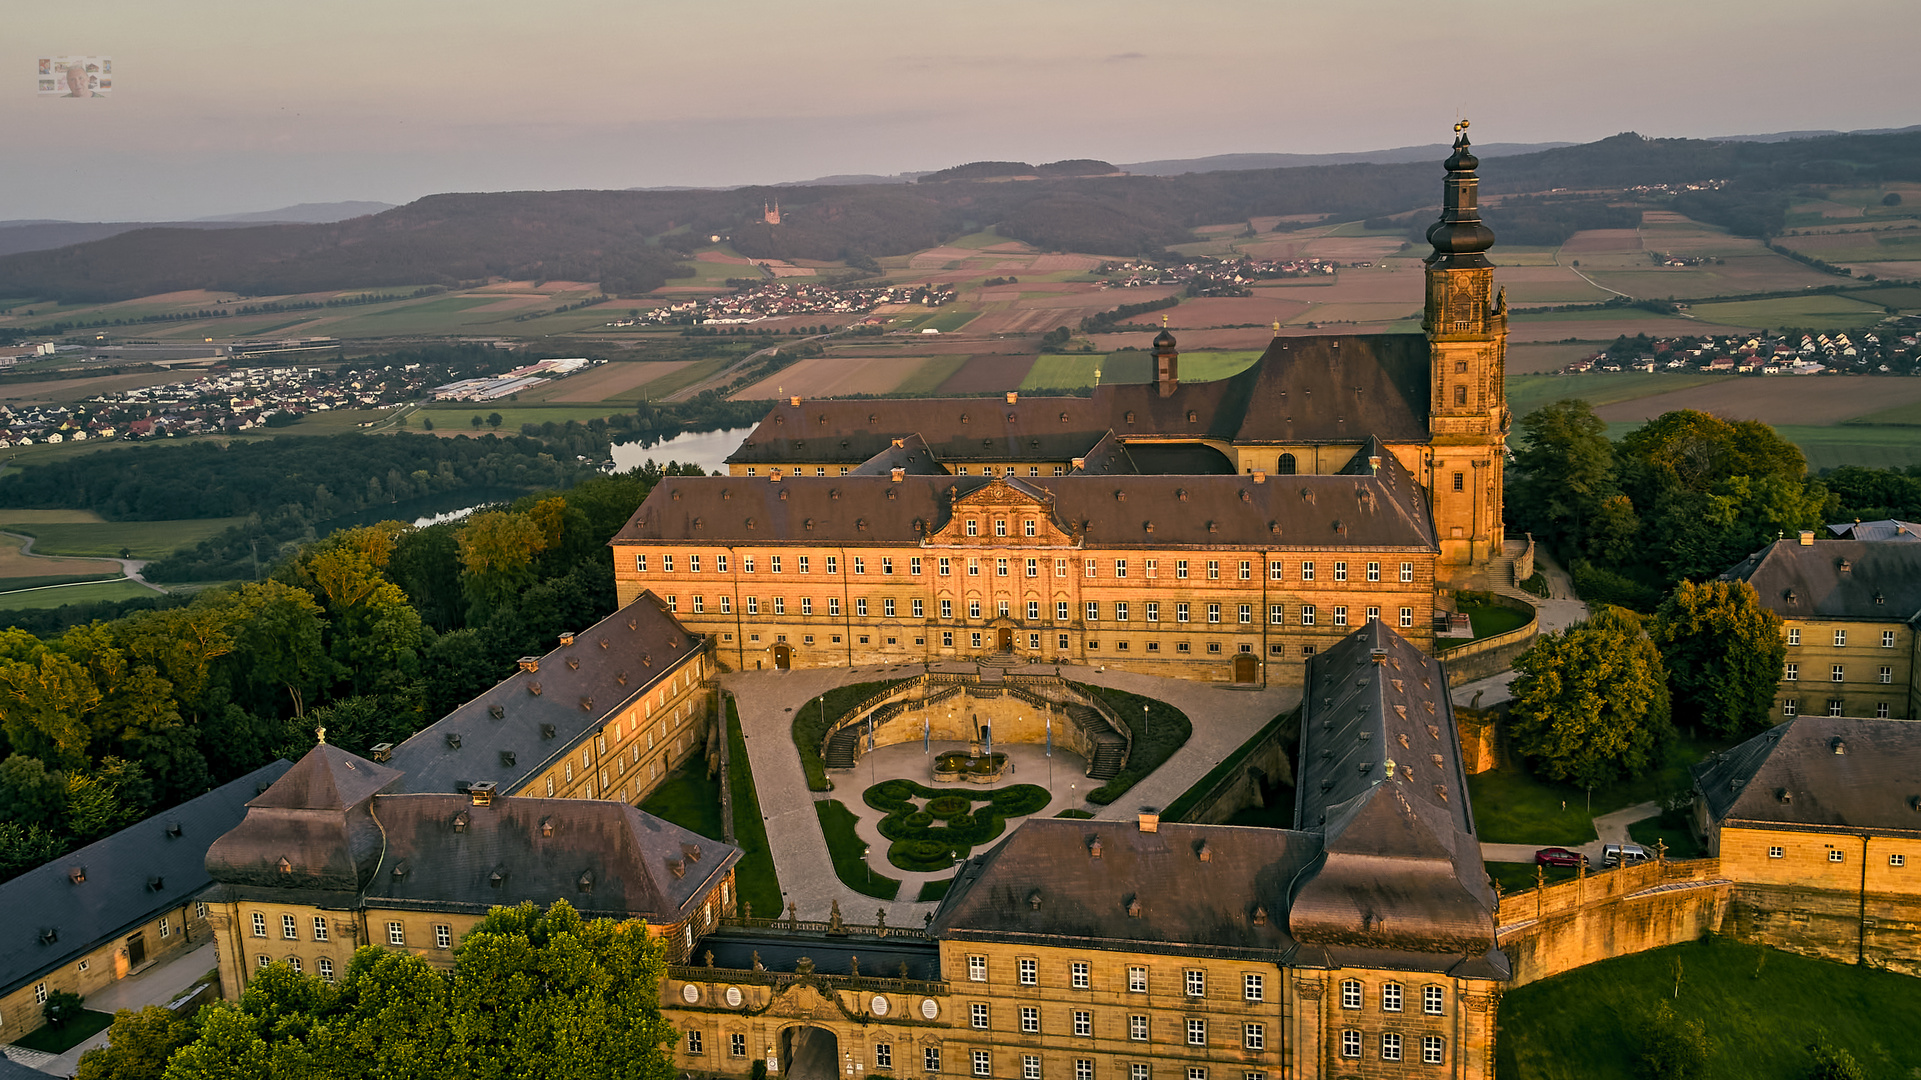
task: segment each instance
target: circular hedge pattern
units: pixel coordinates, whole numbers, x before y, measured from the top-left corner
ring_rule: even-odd
[[[956,859],[969,855],[973,846],[997,839],[1005,830],[1005,819],[1035,813],[1047,806],[1053,797],[1039,785],[1025,784],[976,792],[933,788],[905,779],[893,779],[869,787],[863,795],[864,803],[885,813],[877,828],[890,843],[888,858],[891,864],[904,870],[925,872],[948,869]],[[926,800],[925,805],[916,805],[917,798]]]

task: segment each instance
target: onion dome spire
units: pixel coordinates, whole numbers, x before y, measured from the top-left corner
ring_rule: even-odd
[[[1483,253],[1494,245],[1494,233],[1480,219],[1477,202],[1478,182],[1478,160],[1472,152],[1466,130],[1469,123],[1464,119],[1455,126],[1456,137],[1451,155],[1445,162],[1444,200],[1441,217],[1427,230],[1426,237],[1435,251],[1426,261],[1430,265],[1463,268],[1492,266]]]

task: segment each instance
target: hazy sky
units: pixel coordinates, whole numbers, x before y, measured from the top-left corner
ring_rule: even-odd
[[[1442,141],[1461,112],[1482,142],[1585,141],[1629,130],[1662,137],[1921,124],[1921,0],[1020,0],[547,0],[90,0],[62,3],[11,0],[0,40],[0,219],[151,220],[269,209],[298,202],[370,199],[399,203],[440,191],[751,184],[839,173],[927,170],[972,160],[1095,157],[1120,162],[1234,152],[1348,152]],[[115,63],[112,97],[85,101],[36,97],[36,59],[67,54],[109,55]]]

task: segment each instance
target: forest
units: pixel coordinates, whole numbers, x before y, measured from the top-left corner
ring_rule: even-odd
[[[278,225],[216,230],[145,229],[53,251],[0,257],[0,295],[41,296],[67,302],[99,302],[200,287],[264,295],[336,289],[455,284],[490,277],[596,281],[611,295],[636,296],[688,271],[678,263],[692,239],[723,233],[748,257],[830,259],[906,254],[987,224],[1042,248],[1128,257],[1184,240],[1195,226],[1267,216],[1319,213],[1360,219],[1412,213],[1436,205],[1442,173],[1439,163],[1347,164],[1158,176],[1050,177],[1016,183],[961,179],[931,184],[744,188],[727,191],[583,191],[437,195],[379,214],[326,225]],[[1502,158],[1482,168],[1483,195],[1728,182],[1724,189],[1677,196],[1679,209],[1740,231],[1779,231],[1771,207],[1780,194],[1804,185],[1921,179],[1921,133],[1834,136],[1767,143],[1648,138],[1626,132],[1594,143]],[[783,224],[765,225],[760,209],[779,198]],[[1517,206],[1515,228],[1536,227]]]
[[[671,465],[610,476],[591,475],[563,490],[544,490],[457,521],[418,529],[395,522],[342,530],[292,548],[262,581],[205,590],[188,603],[80,625],[43,638],[18,627],[0,632],[0,878],[8,877],[283,756],[294,759],[315,743],[314,729],[325,725],[332,742],[360,751],[378,741],[399,741],[511,672],[517,656],[547,653],[561,631],[592,624],[617,606],[608,543],[661,475],[700,471]]]

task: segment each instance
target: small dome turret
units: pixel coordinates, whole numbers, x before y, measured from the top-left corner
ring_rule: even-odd
[[[1164,349],[1176,347],[1176,340],[1169,330],[1164,326],[1153,340],[1152,345],[1154,349]]]
[[[1478,158],[1474,155],[1466,131],[1467,121],[1457,124],[1453,152],[1444,164],[1448,171],[1444,186],[1444,198],[1441,217],[1426,231],[1426,238],[1434,250],[1427,262],[1453,267],[1485,267],[1491,265],[1483,255],[1495,242],[1494,232],[1480,220],[1477,203],[1478,185]]]

